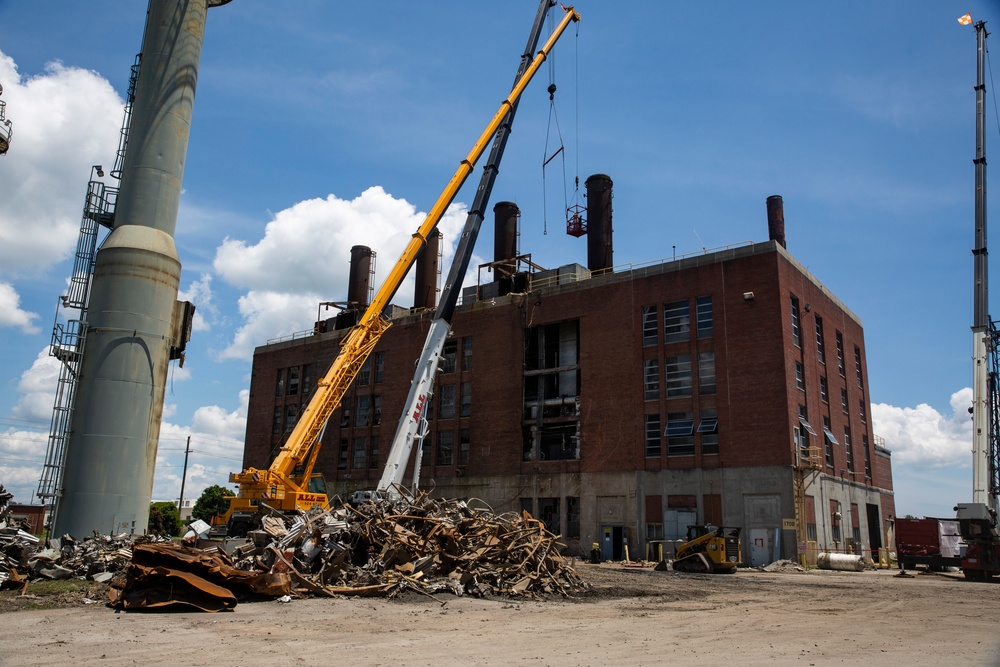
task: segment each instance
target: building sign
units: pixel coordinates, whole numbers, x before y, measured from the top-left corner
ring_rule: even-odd
[[[797,526],[796,525],[796,520],[792,519],[784,518],[782,521],[782,530],[796,530]]]

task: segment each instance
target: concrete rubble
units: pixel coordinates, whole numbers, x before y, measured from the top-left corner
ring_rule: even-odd
[[[422,494],[400,500],[379,500],[354,507],[335,500],[333,508],[283,515],[264,507],[260,528],[241,540],[211,541],[194,529],[180,543],[159,537],[96,536],[79,541],[69,536],[43,544],[25,531],[0,524],[0,585],[27,587],[27,581],[76,577],[108,582],[110,605],[124,609],[160,609],[174,607],[212,611],[232,610],[238,600],[271,599],[286,601],[307,596],[375,596],[393,598],[408,590],[431,596],[440,593],[478,596],[511,596],[539,599],[552,595],[569,597],[588,588],[561,553],[562,543],[529,513],[498,514],[464,501],[435,499]]]

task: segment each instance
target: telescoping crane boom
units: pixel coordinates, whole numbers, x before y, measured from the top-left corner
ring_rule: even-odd
[[[382,315],[429,236],[471,172],[489,140],[497,131],[569,23],[581,18],[572,6],[565,8],[564,16],[514,86],[456,171],[393,267],[357,324],[342,341],[340,352],[322,379],[318,382],[314,393],[280,452],[267,469],[248,468],[238,473],[230,473],[230,482],[239,484],[238,495],[231,499],[229,508],[215,519],[215,524],[228,523],[230,534],[246,533],[250,520],[262,502],[279,511],[303,510],[328,504],[325,488],[309,487],[320,446],[321,435],[332,413],[340,406],[343,396],[377,343],[390,324]],[[238,516],[241,523],[235,530]]]
[[[451,330],[451,322],[463,282],[492,190],[517,108],[517,101],[514,101],[498,130],[477,191],[469,212],[457,249],[423,346],[390,450],[387,462],[377,488],[380,492],[394,494],[401,485],[413,447],[422,439],[426,431],[426,407],[431,397],[445,342]],[[541,0],[515,80],[519,81],[529,66],[549,9],[556,4],[551,0]],[[417,483],[419,465],[414,468],[414,487]]]

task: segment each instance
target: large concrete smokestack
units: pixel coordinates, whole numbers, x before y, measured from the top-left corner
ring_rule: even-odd
[[[351,257],[347,300],[350,306],[360,311],[365,310],[369,304],[369,296],[371,289],[371,275],[372,249],[366,246],[359,245],[351,247]]]
[[[771,195],[766,200],[769,240],[777,241],[782,247],[786,247],[785,227],[784,223],[783,202],[781,195]]]
[[[439,257],[441,240],[443,235],[439,230],[428,237],[425,247],[419,253],[416,258],[414,308],[432,309],[436,308],[437,286],[437,278],[439,270]]]
[[[68,433],[61,496],[57,502],[53,534],[82,538],[92,534],[143,533],[147,525],[169,360],[185,341],[178,340],[176,324],[180,314],[177,297],[181,267],[173,237],[175,229],[208,5],[224,4],[225,0],[150,0],[143,46],[113,230],[97,254],[76,398]]]
[[[494,247],[494,262],[502,262],[514,259],[518,255],[517,238],[517,225],[520,212],[518,206],[513,202],[499,202],[494,206],[495,220]],[[495,269],[494,277],[495,281],[511,272],[502,272]]]
[[[589,177],[585,182],[587,202],[588,268],[592,271],[598,271],[611,268],[613,264],[612,191],[613,182],[609,176],[602,174],[596,174]]]

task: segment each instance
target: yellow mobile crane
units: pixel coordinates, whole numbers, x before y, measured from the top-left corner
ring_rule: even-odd
[[[328,504],[324,479],[312,473],[320,448],[320,437],[331,415],[340,405],[344,395],[382,335],[391,325],[381,314],[398,289],[419,252],[470,173],[489,141],[568,25],[581,18],[571,5],[564,8],[564,17],[513,88],[455,173],[408,244],[357,324],[343,340],[340,352],[325,375],[317,384],[315,392],[283,447],[267,469],[248,468],[239,473],[230,473],[230,481],[239,485],[238,494],[230,500],[229,508],[213,520],[214,525],[226,524],[230,535],[244,536],[254,525],[258,509],[262,503],[278,511],[304,510]]]

